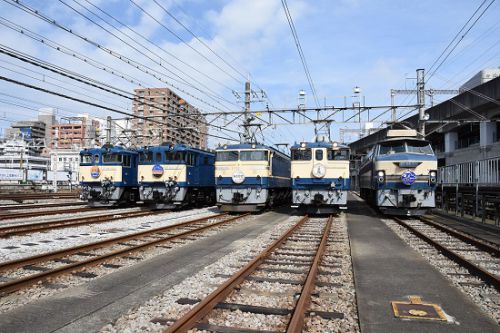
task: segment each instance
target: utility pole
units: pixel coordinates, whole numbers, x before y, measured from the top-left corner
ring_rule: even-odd
[[[425,100],[425,78],[424,69],[417,69],[417,102],[419,110],[419,121],[418,130],[421,135],[425,137]]]
[[[110,144],[111,142],[111,132],[112,120],[111,116],[107,116],[107,120],[106,135],[106,144]]]
[[[251,91],[250,82],[248,79],[245,83],[245,103],[244,107],[245,115],[244,120],[245,118],[244,135],[244,140],[247,141],[251,138],[250,132],[250,128],[249,126],[251,121],[250,114],[250,105]]]

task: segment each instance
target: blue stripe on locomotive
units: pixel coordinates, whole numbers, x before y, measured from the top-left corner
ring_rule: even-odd
[[[216,186],[227,186],[233,188],[238,188],[257,187],[259,186],[263,188],[271,188],[286,187],[290,187],[290,178],[265,177],[261,177],[259,180],[257,177],[246,177],[243,183],[239,184],[236,184],[233,182],[231,177],[218,177],[216,180]]]
[[[332,178],[324,178],[320,179],[312,178],[301,178],[297,179],[292,179],[292,189],[295,190],[319,189],[324,188],[331,188],[331,183],[335,183],[335,189],[342,190],[349,190],[351,182],[350,178],[346,179]]]
[[[95,163],[82,163],[79,165],[86,166],[96,165],[101,166],[122,166],[122,182],[112,182],[113,185],[117,187],[133,187],[138,186],[137,179],[137,167],[138,155],[137,151],[129,150],[123,147],[119,146],[104,146],[99,148],[88,148],[81,150],[80,155],[89,154],[93,156],[99,155],[99,160]],[[111,153],[126,156],[130,156],[130,162],[129,166],[122,165],[122,163],[103,163],[102,155]],[[97,184],[94,182],[84,182],[86,181],[80,183],[81,185],[86,186],[92,186]]]
[[[186,187],[190,186],[199,187],[215,187],[215,178],[215,154],[211,152],[195,148],[182,144],[176,144],[172,145],[153,146],[139,149],[139,153],[147,150],[153,153],[154,158],[152,162],[140,162],[141,165],[170,164],[182,164],[187,166],[186,175],[186,182],[180,182],[176,184],[180,187]],[[156,152],[166,153],[164,152],[175,153],[180,152],[193,154],[193,165],[187,164],[186,160],[167,160],[164,153],[161,161],[156,161]],[[142,182],[142,184],[149,185],[147,184],[164,183],[162,182]]]

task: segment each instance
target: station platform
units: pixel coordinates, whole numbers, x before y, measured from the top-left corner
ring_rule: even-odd
[[[362,333],[423,332],[500,332],[500,327],[464,294],[456,288],[421,256],[407,245],[381,221],[377,213],[358,197],[350,194],[347,216],[358,307],[359,320]],[[443,321],[424,319],[408,319],[396,318],[391,302],[396,301],[409,302],[409,296],[415,296],[424,303],[431,303],[439,305],[449,320]],[[418,315],[419,311],[413,312]]]

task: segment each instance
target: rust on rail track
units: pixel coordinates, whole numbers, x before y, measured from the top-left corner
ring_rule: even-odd
[[[75,213],[91,211],[97,209],[90,207],[81,207],[77,208],[73,208],[62,210],[50,210],[44,211],[24,212],[10,213],[4,214],[0,214],[0,220],[15,219],[25,218],[29,217],[46,216],[52,215],[63,214]]]
[[[95,265],[115,257],[148,248],[164,242],[171,241],[180,238],[211,228],[225,224],[244,217],[250,214],[243,214],[187,231],[174,235],[170,235],[159,239],[155,239],[138,245],[131,246],[85,260],[66,265],[43,272],[0,284],[0,293],[4,294],[16,291],[42,281],[62,275],[69,272]],[[35,263],[46,262],[52,259],[65,257],[81,251],[101,248],[105,246],[113,245],[128,240],[163,232],[208,220],[226,215],[227,214],[217,214],[168,226],[153,229],[102,241],[61,250],[0,264],[1,271]]]
[[[450,259],[469,270],[473,274],[477,276],[483,280],[483,281],[492,286],[500,292],[500,277],[480,267],[459,254],[449,249],[418,230],[405,222],[401,219],[396,217],[392,217],[397,223],[405,228],[440,251],[443,254]]]

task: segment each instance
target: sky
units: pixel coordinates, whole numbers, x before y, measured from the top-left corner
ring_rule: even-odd
[[[0,5],[0,47],[15,50],[127,92],[140,87],[169,87],[203,112],[242,111],[243,103],[233,92],[243,93],[245,80],[249,78],[255,90],[264,90],[268,98],[261,102],[257,100],[251,104],[252,110],[297,107],[299,90],[306,91],[305,106],[314,108],[315,102],[300,60],[298,52],[280,0],[150,0],[20,0],[20,4],[37,11],[50,22],[15,8],[10,0],[1,0]],[[447,0],[436,1],[328,0],[287,0],[288,4],[317,95],[319,105],[348,106],[360,101],[369,106],[391,105],[390,89],[414,89],[416,68],[428,70],[483,1]],[[495,1],[467,33],[446,61],[426,83],[426,88],[441,89],[456,89],[481,69],[500,66],[500,1]],[[26,88],[0,79],[0,133],[14,121],[35,118],[39,107],[55,107],[59,116],[73,116],[84,113],[104,118],[108,115],[120,119],[123,115]],[[45,70],[0,53],[0,76],[9,78],[127,112],[131,112],[131,101]],[[304,124],[284,125],[287,121],[275,117],[271,126],[262,121],[262,131],[257,133],[258,140],[266,144],[289,143],[314,139],[314,125],[305,118],[295,115],[295,120]],[[239,136],[241,120],[230,115],[216,119],[210,131],[209,148]],[[341,138],[341,129],[358,129],[365,125],[341,122],[354,116],[354,110],[332,116],[331,140],[355,141],[360,133],[346,132]],[[391,118],[387,108],[362,114],[362,121],[372,122],[375,128]],[[415,105],[415,96],[395,96],[396,105]],[[398,116],[404,116],[408,111],[416,113],[412,108],[398,110]],[[441,95],[435,97],[436,104],[452,96]],[[325,111],[314,116],[324,117],[330,115],[331,111]],[[353,87],[359,87],[361,93],[353,94]],[[285,118],[292,121],[293,116],[289,114]]]

